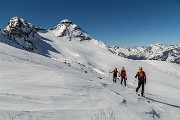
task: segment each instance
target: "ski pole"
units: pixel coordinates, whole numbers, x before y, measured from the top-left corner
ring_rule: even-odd
[[[133,85],[133,88],[136,82],[136,78]]]
[[[120,79],[121,78],[117,78],[119,82],[119,84],[121,84]]]
[[[109,72],[109,76],[108,76],[110,79],[110,69]]]
[[[126,77],[126,82],[128,86],[128,81]]]

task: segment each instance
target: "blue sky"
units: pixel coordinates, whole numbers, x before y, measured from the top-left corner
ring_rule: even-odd
[[[124,47],[141,46],[147,46],[154,43],[175,44],[180,43],[180,0],[0,0],[0,29],[4,29],[8,22],[13,16],[17,16],[23,18],[37,26],[39,26],[47,28],[51,28],[58,24],[60,20],[65,19],[69,19],[81,27],[93,37],[102,41],[109,45],[115,45]]]

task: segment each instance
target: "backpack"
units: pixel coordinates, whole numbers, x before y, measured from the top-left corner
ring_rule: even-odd
[[[141,72],[139,72],[137,73],[138,77],[145,77],[146,76],[144,71],[143,70],[141,75]]]
[[[123,77],[123,79],[126,75],[126,71],[125,70],[121,70],[121,77]]]
[[[116,70],[111,71],[117,74],[119,72]]]

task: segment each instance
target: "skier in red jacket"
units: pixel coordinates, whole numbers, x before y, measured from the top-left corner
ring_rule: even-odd
[[[127,77],[126,72],[124,67],[123,66],[121,72],[119,72],[119,77],[121,77],[121,86],[123,81],[124,79],[124,84],[126,88],[126,83]]]
[[[117,79],[117,75],[118,71],[116,67],[112,72],[109,73],[113,73],[113,82],[115,82],[116,84]]]

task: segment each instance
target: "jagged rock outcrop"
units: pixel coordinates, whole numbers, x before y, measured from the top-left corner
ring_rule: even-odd
[[[3,30],[3,33],[7,36],[12,40],[16,42],[16,43],[20,45],[27,50],[33,52],[36,48],[36,47],[33,43],[33,42],[36,38],[37,37],[38,37],[37,31],[34,26],[23,19],[22,18],[14,17],[9,21],[9,22],[7,27]]]

